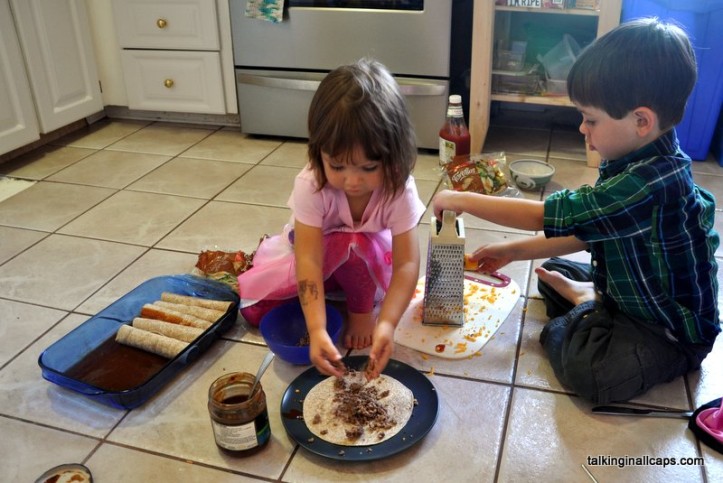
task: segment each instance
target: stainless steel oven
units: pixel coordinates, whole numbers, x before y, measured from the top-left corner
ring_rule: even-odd
[[[438,149],[438,131],[444,116],[449,89],[452,0],[288,0],[283,22],[276,23],[245,17],[246,0],[230,0],[234,58],[241,127],[247,133],[307,138],[306,118],[309,105],[320,80],[332,69],[365,56],[373,57],[386,65],[395,76],[405,94],[415,127],[418,147]]]

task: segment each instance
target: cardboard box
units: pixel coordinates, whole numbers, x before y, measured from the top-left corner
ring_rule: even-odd
[[[570,0],[568,7],[571,8],[575,8],[595,10],[600,10],[600,4],[601,0]]]

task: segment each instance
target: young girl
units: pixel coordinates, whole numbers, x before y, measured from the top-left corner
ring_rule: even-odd
[[[354,64],[340,67],[329,73],[320,84],[311,104],[308,117],[309,140],[308,147],[309,163],[297,176],[289,202],[293,215],[281,235],[265,239],[256,251],[253,268],[239,276],[239,291],[242,301],[242,314],[250,324],[257,325],[264,314],[274,307],[298,296],[301,303],[310,337],[311,362],[324,374],[342,376],[341,356],[326,331],[325,294],[336,289],[345,292],[348,313],[348,325],[344,338],[344,346],[360,350],[371,345],[370,360],[371,376],[375,377],[384,369],[392,352],[394,330],[413,294],[419,273],[419,251],[416,226],[425,209],[419,198],[411,172],[416,160],[415,137],[404,99],[395,80],[385,67],[376,61],[364,59]],[[383,299],[375,322],[375,303]]]

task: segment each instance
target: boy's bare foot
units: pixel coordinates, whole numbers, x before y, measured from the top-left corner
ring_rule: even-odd
[[[348,312],[348,326],[344,338],[344,347],[354,349],[362,349],[371,346],[372,340],[372,335],[375,328],[375,319],[373,313],[356,313]]]
[[[574,305],[578,305],[584,302],[595,300],[596,296],[592,282],[581,282],[569,279],[559,272],[553,271],[549,271],[541,267],[535,270],[540,280],[548,284],[564,298]]]

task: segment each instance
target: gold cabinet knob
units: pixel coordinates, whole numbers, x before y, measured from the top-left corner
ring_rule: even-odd
[[[156,21],[156,23],[157,27],[161,29],[165,28],[167,25],[167,20],[160,18]]]
[[[164,85],[166,88],[170,88],[174,86],[174,81],[171,79],[165,79],[164,81]]]

